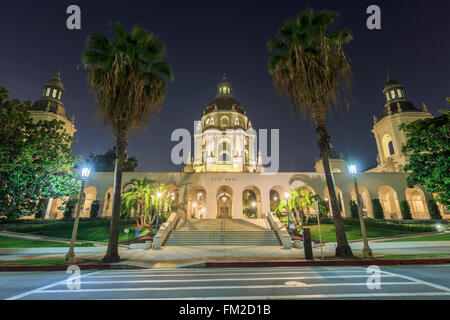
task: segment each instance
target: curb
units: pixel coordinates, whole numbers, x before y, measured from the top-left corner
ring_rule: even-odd
[[[342,260],[320,261],[266,261],[268,262],[260,261],[238,262],[204,262],[204,268],[223,268],[252,267],[284,267],[297,266],[301,267],[312,266],[365,266],[376,265],[381,266],[404,265],[421,265],[444,264],[450,264],[450,259],[417,259],[403,260],[400,259],[396,260]]]
[[[0,266],[0,272],[26,271],[66,271],[68,266],[69,265],[52,265],[30,266],[14,266],[10,265],[12,266]],[[82,270],[105,270],[112,269],[112,266],[109,264],[99,264],[95,265],[78,265],[78,267]]]

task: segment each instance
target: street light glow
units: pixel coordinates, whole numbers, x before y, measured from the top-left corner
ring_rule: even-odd
[[[157,196],[158,199],[162,197],[162,193],[160,191],[159,193],[158,191]]]
[[[285,194],[285,198],[288,199],[289,198],[289,194],[287,191]]]
[[[351,175],[356,175],[357,173],[357,166],[354,164],[352,164],[348,166],[349,171]]]
[[[84,177],[85,179],[89,177],[90,173],[90,168],[86,168],[88,167],[84,168],[83,167],[81,175],[83,179]]]

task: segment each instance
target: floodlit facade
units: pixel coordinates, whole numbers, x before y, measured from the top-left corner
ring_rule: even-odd
[[[328,195],[321,159],[315,163],[316,172],[282,172],[275,174],[265,174],[255,143],[255,134],[244,107],[234,98],[231,84],[224,76],[217,88],[216,98],[205,107],[201,121],[196,124],[194,139],[194,150],[182,172],[155,173],[149,172],[131,172],[122,174],[124,183],[133,178],[141,179],[150,178],[166,184],[170,195],[179,208],[183,210],[186,219],[259,219],[276,207],[290,187],[306,186],[312,194],[318,194],[327,199]],[[421,111],[406,99],[403,86],[392,78],[390,72],[383,92],[386,102],[380,119],[374,116],[373,131],[378,152],[377,166],[358,174],[358,187],[365,216],[370,218],[374,217],[372,199],[379,199],[386,219],[401,219],[400,202],[407,200],[414,219],[430,219],[427,202],[434,197],[419,186],[408,188],[406,181],[407,174],[402,170],[409,157],[400,151],[406,142],[405,134],[397,128],[400,124],[431,117],[425,105]],[[92,203],[97,200],[100,205],[98,216],[111,216],[113,193],[113,173],[94,173],[88,179],[85,191],[81,216],[89,218]],[[73,121],[66,118],[60,95],[64,92],[59,74],[45,86],[44,96],[33,107],[33,117],[37,119],[57,117],[65,121],[69,132],[75,133]],[[346,161],[333,151],[331,155],[331,163],[336,185],[337,196],[341,204],[343,217],[350,217],[350,200],[356,200],[352,177],[348,174]],[[61,200],[50,200],[45,213],[46,218],[61,218],[64,214],[57,208]],[[439,206],[442,216],[450,220],[450,212]],[[250,204],[255,214],[249,217],[244,207]]]

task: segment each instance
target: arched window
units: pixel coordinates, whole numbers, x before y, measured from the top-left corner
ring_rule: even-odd
[[[57,94],[57,90],[55,89],[54,88],[52,94],[53,98],[56,98]]]
[[[395,90],[391,90],[391,95],[394,100],[396,97]]]
[[[390,99],[389,93],[387,91],[386,96],[388,102]]]
[[[382,139],[382,148],[383,154],[385,158],[389,157],[395,153],[394,146],[393,148],[392,138],[389,134],[385,134]]]
[[[235,120],[235,125],[239,125],[239,120],[237,117]]]
[[[229,125],[229,121],[228,117],[224,116],[220,119],[220,123],[222,127],[227,127]]]
[[[50,90],[52,89],[48,88],[47,88],[46,92],[46,96],[50,96]]]
[[[61,100],[62,92],[60,91],[58,96],[58,100]]]
[[[390,154],[391,155],[395,154],[393,144],[391,140],[388,144],[388,146]]]
[[[401,90],[399,89],[398,88],[397,93],[399,98],[403,98],[403,95]]]

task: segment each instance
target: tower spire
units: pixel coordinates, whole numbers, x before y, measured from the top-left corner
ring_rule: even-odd
[[[228,81],[226,73],[224,73],[222,79],[222,81],[218,84],[217,89],[217,93],[216,97],[233,97],[232,92],[232,86],[230,82]]]

